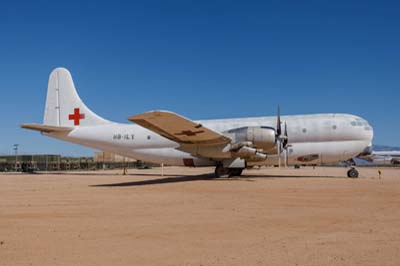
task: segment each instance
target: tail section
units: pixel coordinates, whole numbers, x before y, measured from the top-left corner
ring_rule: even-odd
[[[57,68],[52,71],[49,78],[44,119],[44,125],[62,127],[90,126],[110,123],[109,121],[102,118],[90,110],[83,102],[80,98],[75,88],[70,72],[64,68]]]

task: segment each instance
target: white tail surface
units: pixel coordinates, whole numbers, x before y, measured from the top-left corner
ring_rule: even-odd
[[[64,127],[89,126],[105,124],[111,122],[102,118],[90,110],[81,100],[75,88],[70,72],[64,68],[57,68],[52,71],[49,78],[44,120],[44,125]]]

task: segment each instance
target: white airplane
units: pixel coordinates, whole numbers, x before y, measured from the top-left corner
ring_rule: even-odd
[[[373,136],[373,130],[367,121],[357,116],[346,114],[325,114],[280,116],[279,109],[276,117],[266,117],[208,120],[194,121],[169,111],[152,111],[127,118],[136,124],[122,124],[109,121],[98,116],[85,105],[78,95],[69,71],[64,68],[57,68],[50,73],[43,124],[22,124],[22,128],[40,131],[43,135],[140,160],[156,163],[180,166],[215,166],[216,177],[241,175],[243,169],[257,165],[281,165],[281,160],[287,165],[317,165],[345,161],[362,153],[369,149]],[[350,177],[358,177],[358,171],[352,167],[346,174]]]

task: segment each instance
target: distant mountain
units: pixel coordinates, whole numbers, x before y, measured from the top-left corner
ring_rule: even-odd
[[[373,151],[400,151],[400,147],[395,147],[384,145],[373,145]]]

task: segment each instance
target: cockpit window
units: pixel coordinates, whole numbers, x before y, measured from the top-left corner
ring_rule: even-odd
[[[363,127],[364,130],[371,131],[372,129],[372,128],[366,120],[358,118],[357,118],[350,122],[350,123],[352,126]]]
[[[349,123],[353,126],[360,126],[369,127],[369,126],[368,122],[367,122],[363,120],[357,119],[356,121],[352,121]]]

